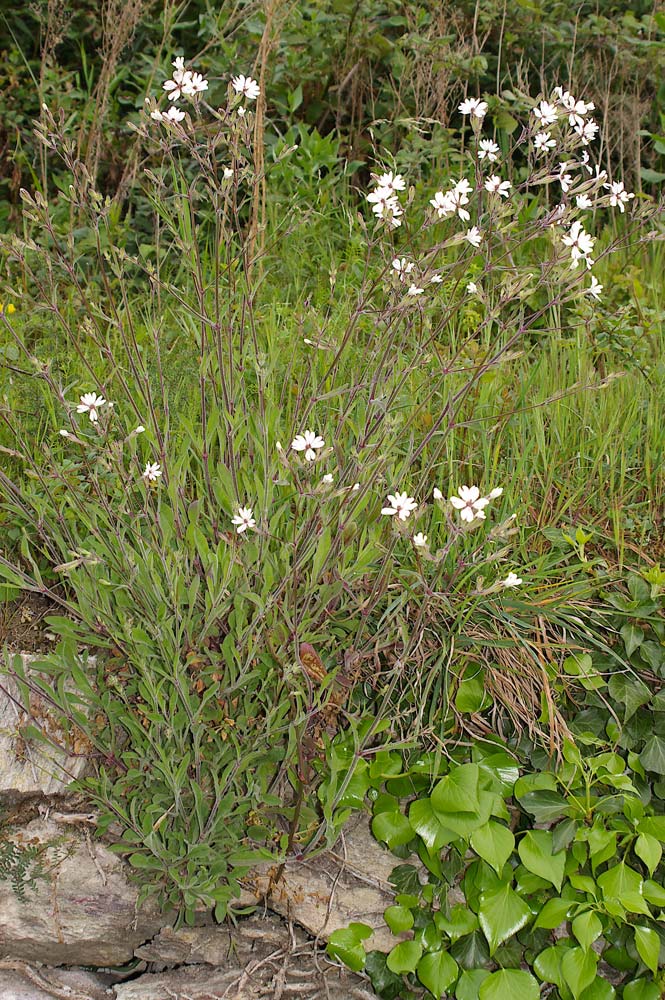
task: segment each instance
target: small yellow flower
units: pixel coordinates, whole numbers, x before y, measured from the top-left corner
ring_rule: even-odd
[[[5,314],[9,315],[13,314],[16,310],[15,306],[11,302],[5,307],[4,303],[0,302],[0,314]]]

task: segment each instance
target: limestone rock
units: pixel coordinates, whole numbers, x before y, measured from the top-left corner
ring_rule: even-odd
[[[5,838],[20,849],[41,847],[38,867],[27,866],[21,899],[9,879],[0,880],[0,955],[46,964],[65,965],[118,966],[131,960],[136,947],[153,937],[169,920],[168,915],[160,915],[154,906],[136,907],[138,887],[128,881],[125,864],[100,843],[52,820],[37,819]]]
[[[15,961],[0,961],[0,997],[4,1000],[110,1000],[112,993],[107,992],[107,985],[103,978],[87,971],[75,969],[36,968],[26,963]]]

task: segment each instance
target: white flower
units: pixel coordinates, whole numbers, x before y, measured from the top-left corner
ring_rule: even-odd
[[[540,104],[536,107],[533,108],[533,116],[537,119],[540,126],[545,127],[554,123],[557,119],[558,115],[557,108],[553,105],[545,100],[541,100]]]
[[[208,89],[209,83],[200,73],[193,73],[187,74],[181,85],[182,92],[185,96],[192,97]]]
[[[250,528],[254,528],[256,526],[256,522],[253,516],[253,509],[246,507],[238,507],[238,513],[232,519],[232,524],[236,525],[237,534],[241,534]]]
[[[134,433],[136,435],[141,434],[145,432],[145,427],[142,425],[138,425],[135,430]]]
[[[486,497],[481,497],[479,488],[475,485],[470,487],[462,486],[458,490],[459,496],[450,496],[449,501],[453,507],[459,511],[461,520],[471,523],[475,519],[485,519],[484,507],[491,501]]]
[[[325,474],[322,478],[322,482],[327,485],[331,485],[333,483],[334,479],[333,475],[331,474]]]
[[[393,174],[392,172],[388,172],[377,177],[377,185],[380,187],[387,188],[392,193],[405,190],[406,184],[404,177],[399,174]]]
[[[592,200],[585,193],[580,195],[576,196],[576,203],[578,208],[583,210],[586,209],[590,209],[592,206]]]
[[[558,179],[564,194],[567,193],[572,185],[573,181],[572,175],[566,172],[569,165],[567,161],[559,163],[559,175]]]
[[[87,412],[89,416],[90,421],[94,423],[98,422],[98,411],[101,406],[105,405],[106,401],[103,396],[98,396],[93,391],[80,396],[80,402],[77,406],[77,413],[82,414]]]
[[[522,578],[519,578],[514,572],[510,572],[506,578],[501,582],[501,586],[505,588],[515,587],[520,586],[523,582]]]
[[[443,494],[441,490],[439,488],[435,487],[433,490],[433,498],[436,500],[442,500],[443,498]]]
[[[400,281],[405,281],[405,275],[409,274],[414,268],[414,263],[406,260],[405,257],[393,259],[391,267],[397,272]]]
[[[591,283],[590,287],[586,290],[586,294],[594,297],[595,299],[599,300],[601,296],[603,289],[603,285],[599,283],[595,276],[591,275]]]
[[[611,206],[618,207],[622,214],[625,210],[625,206],[629,200],[635,197],[634,193],[625,191],[623,182],[617,181],[604,186],[610,190],[609,202]]]
[[[488,500],[492,500],[496,499],[502,495],[504,491],[502,487],[497,487],[492,489],[488,495]]]
[[[380,186],[366,196],[366,200],[372,204],[372,210],[377,217],[386,222],[393,228],[397,228],[401,223],[400,217],[403,213],[397,197],[393,194],[390,188]]]
[[[237,93],[241,94],[250,100],[255,100],[260,94],[260,88],[257,82],[251,78],[240,75],[231,79],[233,88]]]
[[[534,139],[534,149],[537,156],[545,153],[550,149],[555,148],[556,144],[556,140],[551,137],[551,133],[547,131],[542,131],[537,133]]]
[[[423,288],[415,285],[416,284],[411,284],[408,290],[407,294],[411,296],[417,296],[423,294],[424,290]]]
[[[296,451],[304,451],[304,456],[306,461],[313,461],[316,457],[316,449],[322,448],[325,443],[323,438],[311,431],[307,430],[301,435],[297,435],[291,443],[291,448]]]
[[[489,162],[494,162],[498,159],[498,155],[500,151],[500,147],[492,139],[479,139],[478,158],[481,161],[486,158]]]
[[[511,185],[509,181],[501,181],[501,178],[497,175],[491,175],[486,181],[484,186],[487,191],[491,193],[497,193],[503,197],[508,198]]]
[[[142,478],[149,482],[155,482],[158,478],[162,476],[162,470],[160,464],[156,463],[147,463],[145,468],[142,474]]]
[[[581,127],[584,123],[584,116],[596,108],[593,102],[586,103],[581,100],[576,100],[570,92],[561,90],[563,88],[555,88],[555,93],[563,107],[568,112],[569,124],[573,127],[577,125]]]
[[[61,429],[60,431],[59,429],[59,435],[65,438],[67,438],[71,435],[69,431],[65,429]]]
[[[487,103],[478,99],[472,98],[468,98],[459,105],[458,110],[465,115],[471,115],[481,121],[486,115],[488,108]]]
[[[570,247],[572,262],[571,267],[576,268],[580,259],[584,259],[590,267],[589,258],[595,243],[595,238],[586,232],[579,221],[574,221],[567,235],[562,236],[562,241],[565,245]]]
[[[172,106],[164,113],[157,109],[151,112],[151,118],[156,121],[164,122],[179,123],[185,118],[185,113],[174,105]]]
[[[439,218],[444,218],[455,213],[455,205],[452,192],[447,192],[439,191],[435,193],[434,198],[430,200],[430,204],[436,209]]]
[[[232,168],[228,167],[223,167],[223,179],[226,180],[233,178],[234,172]]]
[[[237,108],[237,114],[242,117],[246,114],[246,108],[242,106],[241,106]]]
[[[473,246],[478,249],[482,240],[482,235],[478,227],[474,226],[467,231],[464,238]]]
[[[443,277],[439,274],[435,274],[430,278],[430,282],[438,284],[443,282]]]
[[[415,547],[420,548],[426,547],[427,543],[427,535],[420,532],[414,535],[412,540]]]
[[[410,496],[406,492],[393,495],[388,495],[387,499],[390,505],[381,509],[381,514],[391,516],[397,514],[400,520],[406,520],[410,515],[418,506],[414,498]]]
[[[479,290],[475,282],[471,281],[466,286],[466,292],[471,295],[477,295]]]
[[[592,119],[591,119],[581,124],[575,124],[574,129],[575,133],[581,137],[583,145],[588,145],[588,143],[594,140],[599,130],[598,124]]]

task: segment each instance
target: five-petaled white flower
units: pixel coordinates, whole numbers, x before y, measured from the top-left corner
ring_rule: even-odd
[[[491,175],[485,182],[484,188],[491,193],[496,193],[505,198],[509,198],[509,193],[511,186],[510,182],[506,181],[501,181],[501,178],[497,175]]]
[[[592,275],[591,278],[591,283],[590,287],[586,290],[586,294],[591,296],[599,300],[601,296],[603,289],[603,285],[599,283],[596,277]]]
[[[580,124],[576,124],[574,127],[574,131],[581,139],[583,145],[587,145],[596,138],[596,136],[599,131],[599,125],[592,119],[589,120]]]
[[[92,392],[80,395],[80,402],[77,406],[77,413],[81,414],[88,413],[89,418],[92,423],[98,422],[98,412],[99,408],[106,404],[105,398]]]
[[[576,196],[576,203],[578,208],[583,210],[591,208],[593,204],[591,199],[585,193],[580,195]]]
[[[325,443],[322,437],[309,430],[305,430],[304,434],[297,435],[291,443],[291,448],[296,451],[304,451],[304,456],[306,461],[313,461],[316,457],[316,449],[322,448]]]
[[[475,226],[466,231],[465,238],[473,247],[478,248],[482,240],[482,235],[478,227]]]
[[[162,470],[159,463],[147,463],[145,468],[142,474],[142,478],[149,482],[156,482],[158,478],[162,476]]]
[[[580,259],[584,259],[589,268],[592,263],[590,256],[596,239],[586,232],[579,221],[574,221],[568,234],[562,237],[562,241],[566,246],[570,247],[572,263],[571,267],[576,268]]]
[[[493,140],[489,139],[481,138],[479,142],[479,146],[477,155],[480,161],[487,159],[489,163],[494,162],[498,159],[498,155],[500,151],[500,147]]]
[[[539,126],[545,127],[554,123],[557,119],[558,115],[557,108],[553,105],[545,100],[541,100],[540,104],[536,107],[533,108],[533,115],[538,120]]]
[[[459,495],[450,497],[449,500],[453,507],[458,510],[462,520],[470,523],[475,519],[485,519],[484,507],[488,505],[490,501],[488,497],[481,497],[479,488],[475,485],[470,487],[465,486],[461,486],[458,491]]]
[[[150,115],[153,120],[162,122],[175,123],[180,123],[185,117],[185,112],[175,106],[171,106],[166,112],[162,112],[158,109],[153,110]]]
[[[556,140],[552,138],[550,131],[542,131],[537,133],[534,139],[534,149],[537,155],[541,155],[545,153],[550,149],[556,148]]]
[[[393,192],[392,188],[380,186],[366,196],[366,200],[372,204],[372,210],[377,217],[388,224],[393,228],[398,228],[401,224],[401,216],[403,212],[397,197]]]
[[[417,503],[413,497],[409,497],[407,492],[388,495],[387,500],[390,505],[381,509],[381,513],[388,516],[397,515],[400,520],[405,521],[417,507]]]
[[[478,294],[479,289],[476,283],[471,281],[466,284],[466,292],[470,295],[474,295]]]
[[[415,547],[418,548],[424,548],[427,544],[427,540],[428,536],[421,532],[414,534],[412,541]]]
[[[376,178],[377,186],[388,189],[392,193],[405,190],[406,184],[404,177],[400,174],[393,174],[391,171],[380,175]]]
[[[505,579],[501,581],[501,585],[505,588],[515,587],[520,586],[523,582],[522,578],[519,578],[515,573],[511,571]]]
[[[333,483],[334,479],[333,475],[329,473],[325,474],[322,478],[322,482],[327,485],[331,485]]]
[[[237,93],[241,94],[250,100],[255,100],[260,94],[260,88],[257,82],[251,78],[240,75],[231,79],[233,88]]]
[[[423,288],[414,284],[411,284],[407,292],[408,295],[413,296],[417,296],[423,294],[424,290]]]
[[[391,267],[396,271],[400,281],[405,281],[405,276],[411,272],[415,266],[413,262],[407,261],[405,257],[393,259]]]
[[[634,193],[625,190],[623,182],[617,181],[604,186],[610,190],[609,204],[614,207],[618,207],[622,214],[625,210],[625,206],[629,201],[635,197]]]
[[[256,522],[253,516],[253,509],[248,507],[239,507],[237,515],[232,518],[232,522],[236,527],[237,533],[241,534],[250,528],[254,528],[256,526]]]
[[[468,98],[459,105],[458,110],[465,115],[471,115],[479,120],[483,119],[487,113],[488,107],[487,103],[475,98]]]
[[[198,94],[207,90],[209,85],[207,80],[200,73],[192,72],[184,78],[181,87],[182,91],[185,96],[194,97]]]
[[[176,57],[172,64],[174,68],[172,79],[168,80],[163,84],[163,88],[168,94],[168,99],[172,101],[176,101],[182,96],[183,90],[183,84],[191,78],[191,72],[184,69],[184,57]]]

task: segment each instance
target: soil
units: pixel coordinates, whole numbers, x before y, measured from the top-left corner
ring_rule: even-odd
[[[13,653],[24,652],[28,653],[43,652],[50,648],[55,638],[50,631],[45,619],[50,615],[58,613],[57,607],[42,595],[27,592],[19,598],[0,606],[0,646],[7,648]]]

